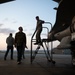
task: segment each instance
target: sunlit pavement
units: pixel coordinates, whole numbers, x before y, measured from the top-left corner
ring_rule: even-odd
[[[32,63],[31,65],[30,58],[30,53],[25,54],[25,56],[26,58],[22,60],[22,62],[19,66],[17,63],[17,57],[16,59],[17,55],[18,54],[14,53],[14,60],[10,60],[10,53],[8,56],[6,61],[4,60],[4,56],[5,52],[0,52],[0,75],[75,75],[75,66],[74,68],[71,62],[71,56],[69,55],[57,55],[59,54],[53,55],[53,60],[57,61],[56,62],[56,64],[54,64],[50,62],[48,62],[45,56],[45,54],[37,54],[36,58],[35,59]]]

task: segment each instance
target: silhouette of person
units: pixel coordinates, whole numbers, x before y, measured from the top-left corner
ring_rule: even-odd
[[[26,35],[23,31],[23,28],[21,26],[18,28],[19,30],[20,31],[15,34],[15,46],[17,50],[17,60],[18,64],[21,64],[22,57],[24,50],[24,49],[26,46]]]
[[[44,21],[39,19],[39,16],[36,16],[37,23],[36,26],[36,43],[33,44],[37,45],[35,44],[41,44],[41,35],[40,37],[42,30],[42,25],[44,22]]]
[[[14,38],[12,37],[12,33],[10,33],[8,37],[6,39],[7,46],[7,50],[4,57],[4,59],[5,61],[8,54],[9,50],[11,50],[11,60],[13,60],[13,50],[14,46],[13,48],[14,42]]]

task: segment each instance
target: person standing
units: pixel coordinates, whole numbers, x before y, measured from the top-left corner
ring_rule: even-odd
[[[13,50],[14,46],[13,48],[14,42],[14,38],[12,37],[12,33],[10,33],[8,37],[6,39],[7,46],[7,50],[4,57],[4,60],[6,60],[9,50],[11,50],[11,60],[13,60]]]
[[[19,30],[20,31],[15,34],[15,46],[17,50],[17,60],[18,64],[21,64],[22,57],[24,50],[24,49],[26,46],[26,35],[23,31],[23,28],[21,26],[18,28]]]
[[[42,30],[42,25],[44,22],[44,21],[39,19],[39,16],[36,16],[37,23],[36,26],[36,43],[33,44],[37,45],[35,44],[41,44],[41,35],[40,37]]]

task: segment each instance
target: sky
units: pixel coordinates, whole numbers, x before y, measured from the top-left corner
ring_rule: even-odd
[[[18,27],[21,26],[23,27],[23,30],[26,34],[27,40],[27,44],[29,50],[31,46],[31,42],[30,44],[32,35],[34,33],[36,26],[36,21],[35,17],[37,16],[41,17],[39,18],[45,21],[45,22],[49,22],[52,23],[52,27],[54,25],[56,17],[56,10],[53,9],[53,8],[58,6],[58,3],[55,2],[51,0],[15,0],[17,1],[12,1],[7,3],[1,4],[0,5],[0,50],[6,50],[6,45],[7,47],[6,40],[6,39],[9,35],[9,33],[13,33],[13,37],[14,37],[16,32],[18,32]],[[40,37],[45,38],[47,33],[45,32],[48,30],[44,29],[43,28],[42,36]],[[50,25],[50,24],[44,24],[43,27],[47,27],[49,28],[49,32],[51,28]],[[55,45],[59,44],[58,40],[57,42],[56,40]]]

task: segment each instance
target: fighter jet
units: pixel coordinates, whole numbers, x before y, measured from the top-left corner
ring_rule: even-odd
[[[72,44],[71,45],[72,37],[72,29],[74,29],[75,31],[75,4],[74,0],[52,0],[58,3],[58,7],[53,8],[56,9],[56,18],[55,23],[49,33],[48,40],[49,41],[51,41],[49,42],[57,40],[61,43],[55,48],[60,49],[62,48],[65,49],[69,48],[71,50],[72,54],[72,59],[73,63],[72,61],[73,65],[75,65],[75,48],[74,47],[75,45],[74,45],[75,43],[73,42],[74,44]]]

